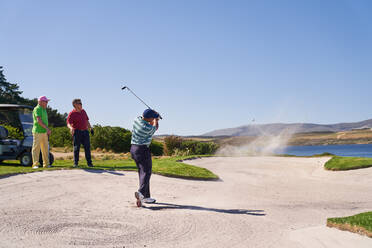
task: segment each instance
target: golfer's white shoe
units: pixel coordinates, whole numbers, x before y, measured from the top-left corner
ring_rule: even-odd
[[[156,199],[152,198],[144,198],[143,201],[145,203],[152,204],[150,203],[155,203],[156,201]]]
[[[40,167],[36,165],[32,167],[34,169],[38,169]]]
[[[139,192],[135,192],[135,198],[137,199],[136,203],[137,207],[141,207],[142,206],[142,202],[144,198],[143,194]]]

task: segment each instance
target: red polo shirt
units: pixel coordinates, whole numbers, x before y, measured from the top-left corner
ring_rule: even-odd
[[[74,128],[72,129],[83,130],[87,130],[88,128],[88,121],[89,119],[85,111],[85,110],[82,109],[81,112],[79,112],[74,109],[69,114],[67,118],[67,123],[71,125]]]

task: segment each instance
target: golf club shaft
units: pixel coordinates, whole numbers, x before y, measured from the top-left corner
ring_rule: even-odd
[[[121,88],[123,89],[121,90],[128,89],[136,98],[137,96],[137,100],[138,99],[146,106],[150,109],[153,109],[151,107],[147,105],[144,101],[133,92],[129,87],[125,86]],[[161,115],[159,113],[159,118],[162,119]]]
[[[126,88],[136,97],[145,105],[150,109],[153,109],[149,106],[139,97],[129,88],[128,87],[124,87]]]

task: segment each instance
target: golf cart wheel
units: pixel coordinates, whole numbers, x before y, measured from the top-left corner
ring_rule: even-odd
[[[49,153],[49,164],[52,165],[54,161],[54,157],[52,153]],[[43,164],[42,154],[40,152],[39,161],[40,165],[44,165]]]
[[[32,156],[30,152],[24,152],[20,157],[20,162],[22,166],[31,166],[32,164]]]

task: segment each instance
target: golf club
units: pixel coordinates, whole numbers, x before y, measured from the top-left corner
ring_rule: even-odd
[[[154,110],[149,106],[140,98],[128,87],[127,86],[123,86],[122,89],[123,90],[127,89],[129,92],[130,92],[136,97],[145,105],[150,109]],[[159,118],[162,119],[161,115],[159,113]]]

